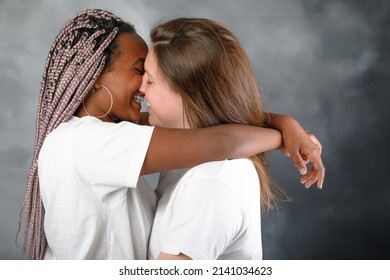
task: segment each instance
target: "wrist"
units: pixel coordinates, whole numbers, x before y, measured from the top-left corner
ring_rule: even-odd
[[[289,132],[290,131],[296,131],[296,129],[303,129],[297,120],[296,120],[290,116],[286,115],[275,114],[271,114],[272,119],[271,120],[271,127],[280,131],[283,135]]]

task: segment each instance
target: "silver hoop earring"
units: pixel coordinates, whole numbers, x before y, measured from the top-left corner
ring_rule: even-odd
[[[104,114],[100,116],[95,117],[99,119],[104,117],[108,115],[110,112],[113,106],[113,97],[111,92],[106,86],[102,85],[99,85],[102,87],[109,93],[110,97],[110,107],[108,111]],[[82,104],[85,111],[89,116],[94,117],[96,116],[91,115],[87,110],[85,106],[84,99],[83,100]],[[95,92],[93,88],[92,94],[93,93]]]

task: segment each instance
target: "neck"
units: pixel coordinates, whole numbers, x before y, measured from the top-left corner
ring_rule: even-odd
[[[100,120],[104,122],[111,122],[118,123],[121,121],[120,118],[117,117],[112,114],[107,114],[107,115],[100,118],[98,118]],[[92,115],[85,111],[82,105],[75,111],[74,115],[81,118],[82,117],[89,116],[97,118],[96,116]]]

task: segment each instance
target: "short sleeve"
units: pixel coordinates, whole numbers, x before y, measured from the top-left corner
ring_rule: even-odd
[[[138,180],[149,145],[153,130],[153,127],[147,126],[143,126],[127,122],[122,122],[118,124],[102,122],[90,119],[80,124],[75,130],[72,139],[72,144],[73,157],[77,171],[82,179],[96,186],[102,185],[116,187],[130,187],[135,188]]]
[[[242,240],[243,235],[247,234],[248,220],[247,213],[245,208],[235,194],[219,180],[214,178],[196,178],[189,181],[183,189],[182,189],[175,198],[173,212],[166,236],[162,244],[161,252],[172,254],[177,254],[182,253],[194,259],[215,259],[238,239]],[[236,244],[237,250],[241,248],[242,244]]]

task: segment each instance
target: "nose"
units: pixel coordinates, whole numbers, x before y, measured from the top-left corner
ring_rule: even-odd
[[[147,74],[145,73],[142,77],[141,84],[139,88],[139,91],[144,94],[145,94],[145,88],[147,79],[146,76]]]

